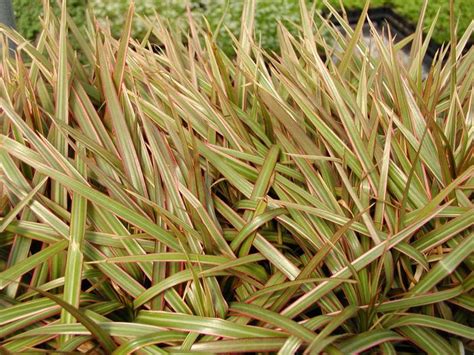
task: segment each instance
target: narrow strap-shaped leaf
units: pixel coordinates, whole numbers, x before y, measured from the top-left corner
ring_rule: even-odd
[[[382,344],[386,342],[392,342],[403,341],[405,338],[399,334],[390,330],[378,329],[361,333],[354,336],[344,341],[337,345],[338,349],[343,353],[360,353],[376,346]]]
[[[125,355],[132,354],[135,352],[148,345],[152,345],[176,341],[182,341],[186,338],[186,334],[174,331],[169,331],[163,332],[163,331],[158,334],[148,334],[141,337],[138,337],[123,344],[119,348],[115,349],[112,355]],[[168,353],[163,350],[164,355]]]
[[[460,264],[469,256],[474,252],[474,238],[466,238],[453,250],[433,267],[409,292],[409,296],[414,296],[427,291],[434,287],[440,281],[451,274],[459,264]]]
[[[388,322],[387,327],[392,329],[405,326],[415,326],[426,327],[436,329],[466,338],[467,339],[474,340],[474,335],[471,327],[452,321],[444,319],[421,314],[412,314],[408,315],[403,315],[392,321]]]
[[[292,335],[294,335],[306,341],[307,342],[311,342],[314,338],[317,335],[311,331],[303,326],[279,314],[251,304],[237,303],[232,303],[230,306],[230,310],[250,317],[255,318],[288,331]]]
[[[318,353],[324,349],[329,344],[324,341],[326,338],[330,338],[329,335],[346,320],[352,317],[357,312],[357,308],[349,306],[345,308],[328,323],[315,338],[314,337],[305,352],[305,354]]]
[[[68,246],[68,240],[62,240],[42,250],[18,263],[13,267],[1,272],[0,275],[0,289],[5,288],[9,283],[13,282],[21,276],[33,269],[40,264],[44,262],[52,257],[56,255],[63,250]]]
[[[63,300],[74,307],[78,308],[82,281],[83,259],[83,242],[85,234],[87,214],[87,199],[75,192],[72,199],[70,234],[65,273],[64,293]],[[79,173],[86,178],[86,171],[84,162],[82,156],[86,155],[82,145],[78,145],[76,153],[76,167]],[[61,322],[66,324],[70,323],[74,323],[74,319],[71,313],[64,310],[61,315]],[[68,341],[68,337],[63,337],[62,342]]]
[[[13,221],[18,213],[24,208],[25,208],[38,191],[43,187],[47,180],[47,178],[43,178],[43,180],[32,189],[14,208],[8,212],[8,214],[2,218],[0,226],[0,233],[4,231],[7,226]]]
[[[226,320],[215,318],[203,317],[181,314],[156,311],[140,311],[136,320],[139,323],[149,324],[157,326],[189,332],[195,332],[228,338],[263,337],[281,337],[285,334],[278,331],[252,326],[241,325]]]

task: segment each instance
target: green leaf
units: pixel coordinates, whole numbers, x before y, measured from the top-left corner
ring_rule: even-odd
[[[136,320],[139,323],[148,324],[166,328],[189,332],[193,332],[218,336],[228,338],[263,337],[283,337],[284,333],[274,330],[251,326],[237,324],[223,319],[203,317],[174,313],[155,311],[140,311]]]

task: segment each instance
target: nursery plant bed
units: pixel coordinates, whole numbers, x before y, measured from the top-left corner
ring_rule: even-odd
[[[370,8],[368,11],[368,16],[379,33],[386,35],[389,27],[391,34],[397,42],[413,33],[416,29],[416,26],[394,11],[391,7],[383,7]],[[428,45],[425,57],[423,63],[425,69],[429,67],[437,51],[441,48],[442,44],[432,39]],[[346,11],[347,20],[351,25],[355,26],[361,14],[361,9],[351,10]],[[369,25],[367,23],[364,27],[363,32],[364,37],[368,40],[371,38]],[[471,48],[473,44],[472,39],[464,49],[464,53]],[[410,50],[410,46],[405,47],[405,54]],[[336,20],[331,17],[332,22]]]

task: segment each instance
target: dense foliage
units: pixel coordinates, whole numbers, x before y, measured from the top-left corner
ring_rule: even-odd
[[[429,38],[422,38],[421,25],[411,40],[396,44],[372,32],[373,53],[361,37],[363,18],[354,30],[341,18],[344,34],[325,21],[315,23],[301,0],[301,28],[295,37],[283,27],[279,27],[280,53],[273,56],[261,48],[254,35],[255,1],[249,0],[244,7],[236,55],[229,58],[214,40],[213,33],[190,21],[186,33],[157,19],[151,25],[159,46],[131,39],[133,6],[127,14],[119,41],[92,20],[80,32],[63,7],[59,19],[47,11],[44,29],[34,45],[12,31],[0,30],[18,44],[18,55],[8,56],[6,49],[0,59],[0,261],[0,349],[2,353],[71,353],[124,354],[277,352],[287,354],[407,353],[460,354],[474,352],[472,323],[474,251],[473,86],[474,48],[463,51],[474,25],[437,56],[426,74],[420,66]],[[399,61],[399,53],[411,44],[408,61]]]

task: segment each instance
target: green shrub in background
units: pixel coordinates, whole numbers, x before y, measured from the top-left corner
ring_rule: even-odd
[[[299,23],[299,0],[257,0],[257,5],[255,21],[257,38],[262,40],[262,47],[272,50],[278,49],[277,29],[276,22],[281,21],[291,30],[291,23]],[[207,0],[201,2],[205,10],[205,14],[211,25],[215,28],[224,14],[224,25],[237,35],[239,34],[243,0],[230,0],[227,12],[226,7],[227,0]],[[429,26],[434,20],[439,9],[439,15],[433,35],[434,39],[439,43],[450,40],[449,29],[449,0],[430,0],[425,14],[425,25]],[[423,0],[370,0],[371,7],[388,6],[412,23],[418,22]],[[469,24],[474,17],[474,8],[470,0],[458,0],[454,3],[458,22],[458,33],[462,33],[468,28]],[[328,0],[329,4],[339,9],[342,2],[346,10],[353,9],[362,9],[367,0]],[[221,40],[221,46],[227,51],[232,44],[226,30],[222,28],[220,32]],[[321,9],[325,6],[322,1],[316,1],[317,9]],[[307,4],[312,4],[313,0],[307,0]]]
[[[13,0],[13,4],[16,18],[16,24],[18,29],[22,35],[29,39],[33,39],[40,30],[41,25],[38,19],[42,11],[42,7],[41,2],[33,3],[29,0]]]
[[[84,23],[86,12],[89,4],[100,21],[109,20],[111,29],[114,34],[119,35],[124,21],[124,16],[126,13],[131,0],[68,0],[68,4],[69,14],[75,19],[75,23],[79,24]],[[43,9],[42,1],[22,0],[13,0],[13,4],[15,12],[18,31],[26,38],[32,40],[36,37],[42,27],[39,18],[42,13]],[[152,16],[155,10],[163,16],[173,21],[180,18],[185,13],[185,8],[186,0],[136,0],[136,13],[142,16]],[[137,19],[134,23],[134,35],[137,36],[144,34],[145,23]],[[58,8],[55,1],[50,1],[56,14],[59,15]]]
[[[27,39],[34,40],[41,29],[41,25],[39,18],[42,13],[43,9],[42,1],[38,0],[13,0],[13,5],[16,18],[16,23],[18,31]],[[85,13],[87,8],[88,0],[68,0],[68,9],[69,13],[74,19],[77,24],[85,23]],[[50,2],[55,13],[59,16],[59,9],[55,1],[50,1]],[[127,1],[117,1],[125,3]]]
[[[300,23],[300,17],[298,1],[292,0],[258,0],[255,15],[255,32],[258,40],[261,41],[263,47],[269,50],[278,50],[277,22],[281,22],[285,24],[287,28],[292,29],[292,23]],[[237,36],[240,32],[243,1],[213,0],[207,0],[204,4],[206,17],[214,31],[223,17],[223,25],[220,29],[219,34],[221,47],[228,53],[232,48],[232,42],[228,30]]]
[[[145,35],[147,26],[142,17],[151,17],[156,13],[174,23],[178,21],[183,22],[186,9],[187,0],[135,0],[135,13],[138,15],[134,22],[133,35],[139,38]],[[105,20],[108,20],[113,34],[119,35],[124,23],[124,16],[128,9],[130,1],[126,0],[116,1],[118,0],[89,0],[95,15],[103,24]]]
[[[270,50],[277,50],[277,22],[281,21],[291,29],[291,22],[299,22],[298,0],[257,0],[256,20],[256,35],[262,42],[262,46]],[[240,26],[240,22],[243,0],[189,0],[190,6],[198,19],[202,13],[206,16],[212,29],[216,29],[223,15],[224,21],[219,33],[221,47],[228,52],[233,46],[225,27],[229,29],[238,37]],[[90,4],[99,21],[108,19],[113,34],[118,36],[123,25],[124,19],[130,0],[68,0],[68,6],[71,14],[75,19],[77,23],[83,23],[86,6]],[[142,16],[153,16],[155,11],[172,22],[186,23],[184,17],[186,0],[136,0],[136,13]],[[41,1],[21,0],[13,0],[14,4],[18,29],[27,39],[34,39],[40,28],[39,16],[42,8]],[[441,42],[449,40],[449,0],[430,0],[426,13],[426,24],[430,24],[440,10],[439,17],[433,37],[436,41]],[[390,6],[398,13],[414,23],[417,22],[423,0],[371,0],[371,7]],[[463,32],[468,27],[471,20],[474,16],[474,10],[470,0],[460,0],[455,2],[455,9],[459,23],[459,32]],[[146,25],[144,21],[136,20],[134,24],[133,36],[138,37],[144,36]],[[365,0],[342,0],[346,9],[358,9],[363,7]],[[340,0],[328,0],[334,7],[339,8]],[[320,9],[323,5],[320,0],[317,5]]]
[[[449,21],[449,0],[430,0],[425,14],[426,18],[425,24],[431,24],[439,9],[439,15],[436,27],[433,34],[433,38],[440,43],[450,40]],[[385,0],[385,3],[393,8],[399,14],[407,18],[407,20],[413,23],[417,23],[419,19],[420,9],[424,0]],[[456,0],[454,3],[455,12],[458,23],[458,35],[466,30],[474,17],[474,8],[472,0]]]

